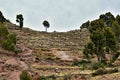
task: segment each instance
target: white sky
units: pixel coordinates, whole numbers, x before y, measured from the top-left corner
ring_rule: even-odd
[[[45,30],[42,24],[42,23],[44,20],[48,20],[50,24],[50,29],[49,27],[48,31],[53,31],[55,30],[60,32],[65,31],[73,30],[75,29],[79,29],[80,25],[85,22],[89,20],[93,20],[99,17],[100,14],[103,14],[107,12],[111,12],[115,15],[120,14],[120,0],[0,0],[0,9],[3,13],[5,17],[11,21],[11,22],[16,23],[16,15],[19,14],[23,14],[24,18],[24,26],[28,27],[35,30],[43,31]]]

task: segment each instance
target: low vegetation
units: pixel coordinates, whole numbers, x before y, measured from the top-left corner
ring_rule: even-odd
[[[9,33],[8,29],[4,26],[4,23],[0,23],[0,43],[3,48],[10,51],[16,52],[16,35],[12,33]]]
[[[20,80],[32,80],[31,76],[30,75],[27,71],[22,71],[22,73],[20,75]]]
[[[92,72],[92,76],[102,75],[106,74],[110,74],[115,73],[119,71],[118,68],[115,68],[107,70],[102,68],[100,68],[97,70],[93,73]]]

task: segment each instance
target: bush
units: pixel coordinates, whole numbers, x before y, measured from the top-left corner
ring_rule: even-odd
[[[64,80],[71,80],[71,75],[69,74],[64,76]]]
[[[113,73],[118,72],[118,68],[110,69],[111,70],[106,70],[102,68],[98,69],[96,72],[92,73],[92,76],[103,75],[109,73],[109,74]]]
[[[6,40],[2,42],[2,47],[6,50],[12,51],[15,52],[15,44],[13,43],[9,40]]]
[[[87,69],[87,65],[88,64],[84,63],[82,65],[82,70],[83,70]]]
[[[31,76],[30,75],[27,71],[22,71],[22,73],[20,75],[20,80],[32,80]]]
[[[7,29],[2,22],[1,24],[0,22],[0,45],[6,50],[7,50],[11,51],[16,52],[16,35],[12,33],[9,33]]]
[[[7,38],[7,36],[9,33],[7,29],[4,25],[5,24],[0,23],[0,41],[2,41]]]
[[[16,35],[12,33],[11,33],[7,36],[8,38],[11,42],[12,43],[16,44]]]
[[[109,75],[110,73],[114,73],[119,71],[118,68],[116,68],[108,70]]]
[[[92,64],[92,69],[95,70],[99,69],[100,68],[104,68],[105,64],[100,62]]]
[[[103,74],[107,74],[107,70],[106,70],[102,68],[98,69],[96,72],[92,73],[92,76],[103,75]]]
[[[42,76],[41,75],[40,80],[46,80],[48,79],[44,76]]]
[[[92,62],[90,61],[82,60],[80,61],[75,61],[74,60],[73,65],[77,66],[85,64],[88,64]]]
[[[47,59],[48,60],[52,61],[56,59],[52,58],[54,57],[48,56]]]
[[[8,33],[7,39],[3,41],[2,42],[2,47],[6,50],[7,50],[11,51],[16,52],[16,45],[15,47],[16,43],[16,35],[12,33],[10,33],[9,35]]]

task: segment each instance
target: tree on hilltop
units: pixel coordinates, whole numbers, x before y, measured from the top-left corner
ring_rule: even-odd
[[[50,26],[49,22],[46,20],[43,22],[43,24],[45,28],[46,33],[47,32],[47,28],[51,27]]]
[[[18,22],[21,29],[22,29],[23,25],[23,21],[24,19],[22,14],[20,14],[16,16],[16,22]]]

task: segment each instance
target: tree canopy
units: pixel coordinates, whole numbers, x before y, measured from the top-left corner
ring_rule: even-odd
[[[98,59],[99,62],[106,62],[106,58],[105,56],[106,54],[110,54],[111,55],[110,60],[110,65],[113,62],[112,59],[117,59],[115,58],[111,58],[117,55],[118,58],[119,54],[119,46],[118,48],[120,41],[120,29],[119,18],[120,18],[118,14],[116,18],[109,12],[108,13],[100,15],[99,19],[91,21],[90,23],[90,27],[89,25],[88,29],[90,33],[90,42],[88,42],[87,46],[86,44],[84,49],[83,52],[86,57],[89,57],[91,55],[96,55]]]
[[[46,29],[45,31],[47,32],[47,28],[51,27],[50,26],[49,22],[46,20],[43,22],[43,24]]]

